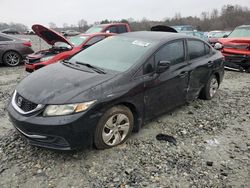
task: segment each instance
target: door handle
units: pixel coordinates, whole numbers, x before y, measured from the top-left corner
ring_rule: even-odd
[[[213,61],[209,61],[207,65],[209,66],[207,67],[211,67],[214,63]]]
[[[188,73],[187,71],[184,71],[180,73],[179,76],[181,78],[185,77]]]

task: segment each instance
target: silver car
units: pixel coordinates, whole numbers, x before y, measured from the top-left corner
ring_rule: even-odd
[[[23,39],[20,39],[16,37],[7,35],[3,33],[0,33],[0,64],[2,63],[8,66],[15,66],[19,65],[26,56],[34,52],[31,47],[32,46],[31,42]]]

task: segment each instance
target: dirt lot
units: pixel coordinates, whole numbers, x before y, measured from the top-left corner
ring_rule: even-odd
[[[93,149],[70,152],[61,152],[39,148],[31,146],[13,130],[12,126],[8,119],[6,108],[7,103],[16,84],[24,77],[28,75],[22,66],[11,68],[0,66],[0,73],[0,187],[96,187],[119,187],[123,188],[136,187],[250,187],[250,79],[250,74],[246,74],[234,72],[226,72],[224,80],[219,91],[213,100],[209,101],[197,100],[157,119],[145,125],[139,133],[133,134],[126,144],[108,150],[98,151]],[[177,140],[177,145],[162,141],[157,141],[155,137],[159,132],[174,136]]]

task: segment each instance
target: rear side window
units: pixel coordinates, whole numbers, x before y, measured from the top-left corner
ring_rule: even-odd
[[[109,31],[109,33],[117,33],[117,29],[116,26],[112,26],[110,27],[105,31]]]
[[[118,32],[119,33],[123,33],[127,32],[127,29],[125,25],[119,25],[121,26],[117,26]]]
[[[12,41],[12,40],[6,37],[0,36],[0,40],[1,42],[6,41]]]
[[[173,42],[167,44],[163,47],[156,53],[155,58],[156,63],[158,63],[160,61],[170,61],[171,64],[177,64],[182,62],[185,61],[185,57],[184,44],[182,40],[177,41]]]
[[[104,39],[106,37],[104,36],[96,36],[92,38],[87,42],[87,44],[85,45],[89,46],[94,44]]]
[[[190,60],[198,58],[203,56],[207,54],[206,50],[205,49],[205,43],[201,41],[195,40],[188,40],[188,52]]]

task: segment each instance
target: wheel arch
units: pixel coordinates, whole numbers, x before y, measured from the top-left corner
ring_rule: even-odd
[[[4,62],[4,59],[3,59],[6,53],[11,52],[15,52],[21,57],[23,56],[19,53],[21,52],[16,51],[18,50],[9,49],[5,51],[4,51],[1,58],[1,61]]]
[[[125,106],[130,109],[133,115],[134,119],[134,123],[133,132],[139,132],[140,129],[142,124],[142,118],[140,116],[139,112],[136,107],[135,105],[130,102],[121,102],[114,105],[115,106],[121,105]]]
[[[220,75],[218,72],[215,72],[210,76],[215,75],[216,78],[219,84],[221,84],[221,80]]]

